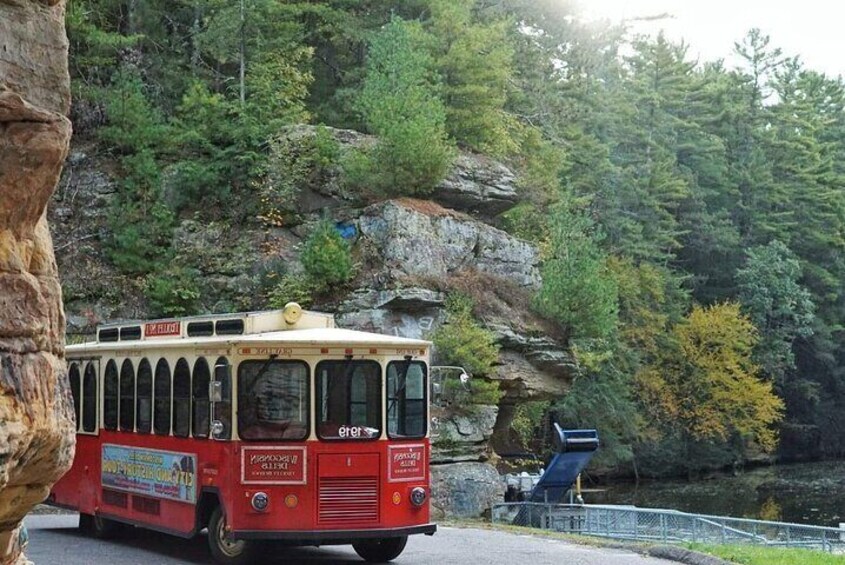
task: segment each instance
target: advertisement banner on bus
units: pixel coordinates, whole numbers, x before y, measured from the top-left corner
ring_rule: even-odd
[[[102,467],[101,480],[104,487],[152,497],[191,503],[196,502],[196,456],[191,454],[138,448],[106,444],[102,446]]]

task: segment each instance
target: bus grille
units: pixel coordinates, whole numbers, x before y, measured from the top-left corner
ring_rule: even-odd
[[[379,514],[378,477],[321,477],[319,493],[319,521],[323,524],[343,524],[351,522],[378,522]]]

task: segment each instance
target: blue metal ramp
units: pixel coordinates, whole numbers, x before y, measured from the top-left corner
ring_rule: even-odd
[[[599,445],[598,435],[596,429],[563,430],[558,424],[554,423],[555,454],[545,471],[533,489],[528,499],[529,502],[541,502],[556,503],[561,501],[576,479],[589,462]]]

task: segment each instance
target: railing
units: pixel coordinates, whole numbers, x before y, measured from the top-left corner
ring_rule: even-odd
[[[808,548],[830,552],[845,553],[845,531],[836,528],[686,513],[672,510],[615,506],[530,503],[524,502],[493,505],[492,518],[494,523],[504,523],[569,533],[633,541],[671,543],[746,544]]]

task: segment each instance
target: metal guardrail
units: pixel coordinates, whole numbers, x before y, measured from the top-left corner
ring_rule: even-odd
[[[497,504],[492,507],[492,519],[494,523],[504,523],[568,533],[643,542],[724,544],[753,544],[816,549],[828,552],[845,553],[845,531],[836,528],[688,513],[664,509],[652,509],[622,506],[555,504],[521,502]]]

